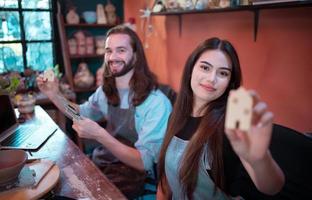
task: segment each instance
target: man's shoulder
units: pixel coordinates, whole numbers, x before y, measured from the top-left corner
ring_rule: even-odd
[[[147,98],[143,101],[143,103],[138,106],[138,108],[155,107],[159,107],[161,106],[166,107],[170,106],[171,108],[171,104],[169,100],[166,95],[165,95],[158,89],[151,91]]]
[[[145,104],[145,101],[148,102],[148,103],[163,102],[170,103],[169,99],[168,98],[165,94],[158,89],[151,91],[148,97],[147,98],[144,102]]]

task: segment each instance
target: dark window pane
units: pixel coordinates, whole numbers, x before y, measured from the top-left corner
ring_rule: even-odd
[[[27,46],[27,54],[26,52],[27,60],[27,66],[35,70],[43,71],[44,70],[53,67],[53,56],[52,43],[50,42],[46,43],[28,43]]]
[[[22,0],[22,8],[39,9],[49,9],[51,8],[50,1],[48,0]]]
[[[51,40],[51,29],[50,12],[44,12],[40,11],[42,12],[23,12],[24,18],[24,23],[26,40]]]
[[[0,7],[3,8],[18,8],[18,0],[0,0]]]
[[[0,44],[0,73],[3,73],[9,71],[17,71],[22,72],[24,71],[23,66],[22,47],[20,43],[12,43],[10,44]]]
[[[0,41],[8,41],[19,40],[21,39],[19,17],[19,13],[14,11],[8,12],[10,11],[0,11]]]

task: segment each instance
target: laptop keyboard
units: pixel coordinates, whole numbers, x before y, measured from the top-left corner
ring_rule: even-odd
[[[20,145],[28,139],[26,138],[28,138],[38,130],[38,127],[36,126],[26,126],[24,127],[18,128],[15,132],[5,139],[1,144],[3,146],[16,146],[16,147]]]

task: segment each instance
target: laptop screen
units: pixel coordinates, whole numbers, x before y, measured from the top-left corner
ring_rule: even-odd
[[[16,124],[17,122],[14,110],[11,103],[10,98],[8,95],[0,95],[0,123],[1,121],[0,128],[0,136],[7,130]]]

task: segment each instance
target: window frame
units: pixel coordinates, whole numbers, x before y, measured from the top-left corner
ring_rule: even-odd
[[[28,68],[27,61],[27,44],[36,43],[51,43],[52,47],[52,60],[53,66],[55,65],[56,61],[56,47],[55,42],[56,44],[55,27],[55,15],[54,17],[55,4],[54,0],[49,0],[50,8],[45,9],[41,8],[22,8],[22,0],[17,0],[18,4],[18,8],[0,8],[0,11],[9,12],[18,12],[19,14],[19,22],[21,38],[20,40],[8,40],[0,41],[0,44],[7,44],[16,43],[21,44],[22,48],[23,66],[23,71]],[[26,12],[30,12],[39,12],[43,11],[48,12],[50,13],[51,31],[51,39],[47,40],[26,40],[26,37],[24,25],[24,18],[23,13]],[[8,72],[4,72],[4,73],[8,73],[11,71],[6,71]]]

